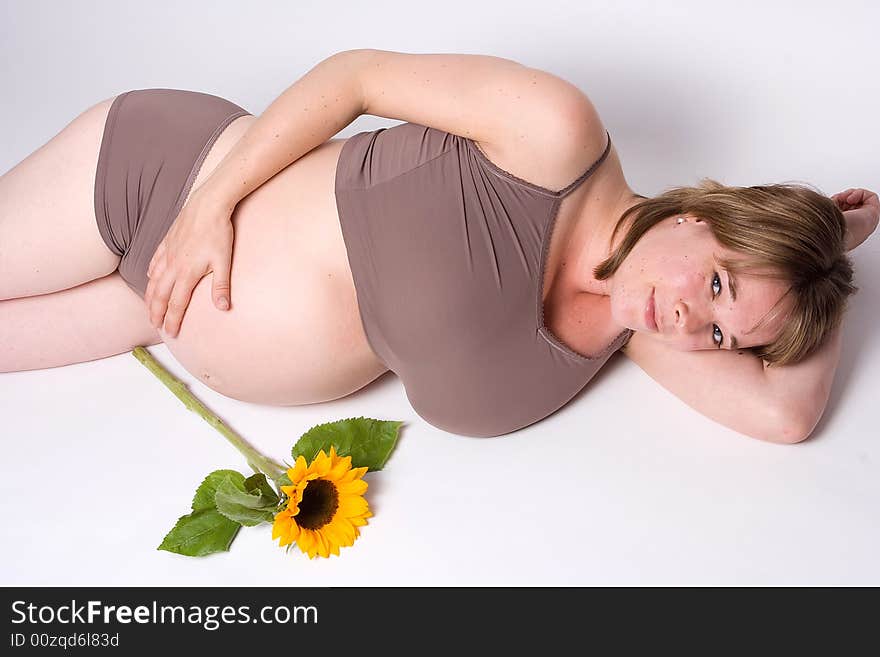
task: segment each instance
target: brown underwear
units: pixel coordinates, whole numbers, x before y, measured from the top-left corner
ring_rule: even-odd
[[[143,298],[148,284],[147,271],[154,252],[179,213],[203,162],[211,147],[224,129],[236,118],[252,114],[232,102],[207,93],[170,89],[142,89],[124,92],[115,98],[106,121],[97,166],[94,199],[98,229],[107,247],[121,258],[118,270],[124,281]]]

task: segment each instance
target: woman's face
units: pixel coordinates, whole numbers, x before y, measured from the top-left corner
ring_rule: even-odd
[[[779,333],[787,313],[783,312],[753,333],[755,326],[784,294],[788,286],[785,282],[741,275],[734,280],[736,300],[732,296],[730,275],[715,260],[720,257],[736,259],[736,253],[722,247],[713,235],[709,224],[692,215],[677,215],[659,222],[640,239],[612,277],[610,289],[612,316],[622,326],[648,333],[672,348],[685,351],[717,348],[728,349],[753,347],[768,344]],[[653,300],[657,327],[652,325],[645,313]],[[679,216],[686,220],[677,224]]]

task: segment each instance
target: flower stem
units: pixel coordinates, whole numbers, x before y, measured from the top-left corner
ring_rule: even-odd
[[[222,420],[193,395],[183,383],[162,367],[145,347],[139,346],[133,350],[132,354],[184,403],[187,409],[199,415],[227,439],[246,459],[251,468],[256,472],[262,472],[276,482],[286,472],[286,468],[277,462],[259,452],[244,439],[227,426]]]

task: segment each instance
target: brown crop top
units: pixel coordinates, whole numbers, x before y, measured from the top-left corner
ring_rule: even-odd
[[[340,153],[335,180],[337,207],[365,334],[374,352],[401,380],[413,409],[426,421],[446,431],[467,436],[496,436],[517,430],[549,416],[575,396],[616,350],[622,347],[633,332],[627,328],[593,358],[579,354],[560,341],[544,326],[542,288],[550,237],[562,199],[593,173],[608,155],[611,145],[610,134],[605,152],[585,173],[561,191],[552,191],[516,177],[491,162],[472,140],[422,125],[405,123],[351,136]]]

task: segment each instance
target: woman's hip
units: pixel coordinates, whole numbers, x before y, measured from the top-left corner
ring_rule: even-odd
[[[193,91],[157,88],[126,91],[115,98],[107,119],[99,155],[95,183],[95,213],[100,234],[109,248],[120,257],[119,273],[129,286],[143,298],[147,284],[147,269],[156,249],[186,201],[213,146],[234,120],[251,114],[236,104],[214,95]]]

